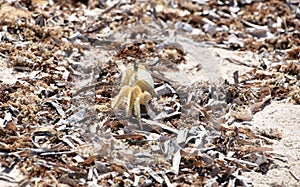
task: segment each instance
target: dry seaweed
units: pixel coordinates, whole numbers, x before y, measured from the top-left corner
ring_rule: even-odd
[[[0,159],[1,169],[0,180],[16,186],[110,186],[114,185],[127,186],[187,186],[251,186],[251,181],[241,175],[245,172],[252,171],[264,173],[276,166],[274,162],[275,157],[271,145],[274,141],[283,138],[277,129],[263,129],[256,131],[245,126],[245,121],[251,121],[255,113],[260,111],[272,101],[284,99],[295,104],[300,104],[299,78],[300,74],[299,55],[299,22],[297,12],[297,3],[278,1],[155,1],[61,1],[22,1],[5,1],[0,3],[0,68],[3,73],[0,77]],[[122,68],[135,62],[144,64],[154,78],[156,95],[150,103],[151,109],[148,115],[142,115],[143,130],[139,129],[135,115],[129,118],[116,115],[111,108],[111,99],[118,91]],[[252,64],[250,60],[245,62],[228,57],[223,59],[253,69],[243,74],[235,73],[233,85],[227,80],[222,82],[191,80],[183,73],[189,73],[197,77],[208,68],[197,57],[197,48],[214,47],[242,51],[251,51],[259,56],[261,64]],[[294,179],[299,180],[292,172]]]

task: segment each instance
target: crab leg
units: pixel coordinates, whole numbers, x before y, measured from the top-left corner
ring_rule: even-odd
[[[125,86],[123,87],[122,87],[118,95],[113,99],[112,100],[112,107],[114,110],[119,107],[119,106],[122,102],[126,95],[128,95],[128,91],[132,92],[131,91],[132,88],[129,86]]]
[[[141,121],[140,106],[140,95],[143,93],[139,94],[139,95],[136,99],[134,103],[134,108],[135,116],[137,117],[138,121],[139,124],[141,129],[143,129]]]
[[[126,116],[129,117],[131,116],[133,107],[133,99],[132,101],[133,93],[132,95],[133,91],[133,88],[131,87],[129,87],[127,98],[127,105],[126,112]]]

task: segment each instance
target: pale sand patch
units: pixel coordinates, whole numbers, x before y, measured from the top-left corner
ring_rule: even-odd
[[[274,169],[269,170],[265,176],[259,173],[252,172],[248,173],[244,173],[244,176],[251,178],[253,181],[255,186],[263,187],[264,186],[300,186],[300,181],[295,178],[300,179],[300,127],[300,106],[288,103],[272,101],[270,105],[266,106],[262,111],[254,115],[254,127],[261,128],[259,129],[270,128],[274,129],[277,128],[282,134],[282,138],[280,141],[276,141],[272,146],[274,149],[274,153],[276,153],[283,156],[283,159],[286,159],[286,162],[276,161],[276,164],[279,164],[279,167]]]

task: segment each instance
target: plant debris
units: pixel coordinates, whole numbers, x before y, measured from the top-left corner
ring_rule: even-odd
[[[0,2],[0,67],[2,74],[0,78],[0,180],[16,186],[116,186],[251,186],[253,182],[242,176],[243,172],[255,171],[265,174],[271,169],[277,167],[271,145],[283,137],[277,129],[256,130],[245,124],[253,120],[253,115],[275,100],[283,100],[300,105],[299,22],[298,1],[187,1],[162,0],[156,1],[79,1],[13,0]],[[149,103],[149,112],[141,105],[140,119],[136,115],[127,116],[118,114],[112,109],[111,101],[120,89],[121,70],[134,64],[141,64],[151,73],[156,94]],[[228,61],[245,66],[251,70],[244,72],[236,71],[230,80],[221,78],[219,68],[207,55],[208,59],[199,59],[199,54],[203,48],[217,48],[240,51],[250,51],[259,58],[259,64],[254,64],[249,61],[238,61],[230,57],[223,57]]]

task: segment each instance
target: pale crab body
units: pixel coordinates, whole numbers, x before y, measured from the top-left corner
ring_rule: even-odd
[[[140,126],[142,129],[141,120],[141,113],[140,106],[141,104],[145,106],[147,113],[149,110],[148,104],[151,99],[156,93],[154,89],[154,82],[152,77],[150,73],[146,70],[145,66],[141,65],[134,64],[134,66],[127,67],[122,73],[121,84],[121,88],[119,93],[112,100],[112,107],[115,111],[123,102],[126,98],[126,116],[131,117],[133,110],[135,115],[138,120]]]

